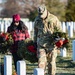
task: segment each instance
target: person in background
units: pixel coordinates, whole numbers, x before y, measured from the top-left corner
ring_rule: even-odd
[[[13,19],[11,25],[8,27],[7,32],[11,34],[13,39],[14,43],[11,47],[10,50],[12,54],[13,58],[16,71],[17,71],[17,62],[18,60],[22,60],[24,58],[20,58],[22,57],[18,56],[17,52],[18,48],[18,42],[26,39],[30,37],[30,35],[29,35],[27,26],[22,22],[19,14],[14,14],[12,18]]]
[[[34,41],[37,42],[37,51],[38,63],[38,67],[44,69],[44,73],[46,70],[47,62],[48,64],[48,74],[51,75],[55,75],[56,71],[56,61],[57,53],[57,49],[56,45],[51,45],[48,43],[52,43],[50,40],[49,36],[51,35],[56,31],[62,32],[62,28],[61,23],[58,18],[54,15],[52,14],[47,10],[45,5],[40,5],[38,8],[38,15],[35,19],[34,24]]]

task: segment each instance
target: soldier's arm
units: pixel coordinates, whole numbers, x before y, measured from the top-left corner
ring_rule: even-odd
[[[56,18],[56,19],[54,23],[54,28],[55,32],[59,31],[57,32],[62,32],[62,27],[61,23],[57,17]]]

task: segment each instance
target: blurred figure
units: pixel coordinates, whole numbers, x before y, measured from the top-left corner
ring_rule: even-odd
[[[18,60],[22,60],[23,59],[19,56],[18,56],[17,52],[18,48],[18,42],[26,39],[30,37],[29,35],[27,26],[20,20],[20,15],[18,14],[14,14],[12,18],[13,19],[11,25],[8,27],[7,32],[11,34],[13,39],[14,43],[12,46],[10,50],[12,54],[13,58],[16,71],[17,71],[17,66],[16,65],[18,64],[16,64]]]
[[[56,63],[57,51],[57,47],[54,45],[49,45],[49,43],[53,43],[48,39],[50,39],[49,36],[53,34],[53,32],[59,31],[60,33],[62,30],[61,24],[57,17],[52,14],[47,10],[45,5],[42,5],[38,7],[38,15],[35,19],[34,24],[34,41],[37,42],[37,52],[38,62],[38,66],[39,68],[43,68],[45,72],[47,63],[48,63],[48,74],[51,75],[55,75],[56,71]]]

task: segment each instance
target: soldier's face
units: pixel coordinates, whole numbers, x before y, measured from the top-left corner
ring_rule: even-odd
[[[41,6],[42,7],[38,7],[38,11],[39,15],[42,15],[45,10],[45,8]]]

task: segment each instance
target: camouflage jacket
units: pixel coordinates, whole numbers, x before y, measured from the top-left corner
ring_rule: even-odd
[[[61,32],[62,30],[61,23],[58,19],[57,17],[52,14],[51,15],[48,11],[48,14],[46,18],[44,19],[40,18],[40,16],[38,16],[35,18],[34,25],[34,41],[37,41],[41,46],[46,47],[50,44],[48,43],[51,43],[49,36],[54,32],[58,31]]]

